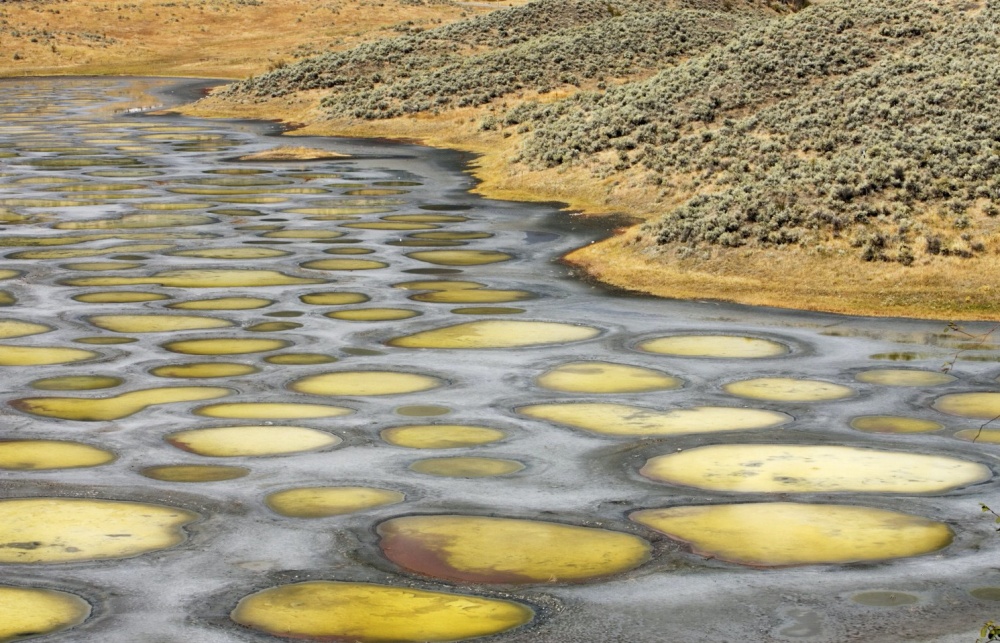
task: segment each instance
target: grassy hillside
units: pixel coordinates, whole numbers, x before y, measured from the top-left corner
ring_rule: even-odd
[[[461,3],[444,0],[133,0],[1,0],[0,5],[0,76],[51,74],[136,74],[239,78],[324,52],[350,48],[366,41],[432,27],[526,1]]]
[[[827,0],[804,7],[731,2],[648,0],[539,0],[524,6],[311,59],[238,83],[195,109],[199,112],[281,116],[307,124],[306,132],[409,137],[483,153],[476,170],[486,193],[509,198],[559,199],[588,212],[626,212],[646,222],[568,257],[592,275],[617,285],[668,296],[701,297],[836,311],[940,317],[1000,317],[1000,294],[992,285],[1000,260],[1000,178],[998,1]]]

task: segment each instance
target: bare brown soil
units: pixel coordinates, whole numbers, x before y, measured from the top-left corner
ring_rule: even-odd
[[[315,54],[349,48],[373,39],[392,36],[409,29],[427,28],[519,3],[526,0],[507,0],[483,5],[385,0],[347,0],[324,2],[309,0],[133,0],[126,2],[102,0],[25,0],[0,3],[0,76],[53,75],[140,75],[241,78]]]

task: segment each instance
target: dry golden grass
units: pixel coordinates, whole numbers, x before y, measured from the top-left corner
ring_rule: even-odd
[[[397,0],[342,0],[338,2],[318,2],[314,0],[236,0],[132,0],[125,2],[102,0],[26,0],[19,2],[0,2],[0,76],[95,74],[240,78],[291,62],[304,56],[352,47],[363,42],[397,34],[393,27],[427,28],[527,0],[509,0],[487,4],[404,4]]]

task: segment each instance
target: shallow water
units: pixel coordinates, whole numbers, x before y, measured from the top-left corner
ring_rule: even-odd
[[[233,159],[278,145],[273,124],[114,114],[116,96],[132,82],[153,85],[164,104],[195,97],[203,83],[137,80],[0,80],[0,375],[3,379],[0,478],[4,500],[33,499],[25,505],[0,504],[19,533],[0,533],[0,568],[5,586],[63,592],[72,608],[54,617],[52,641],[270,641],[278,631],[313,639],[459,640],[489,634],[499,643],[556,643],[745,640],[776,641],[971,641],[994,610],[1000,540],[978,503],[1000,507],[995,471],[1000,449],[1000,348],[941,331],[942,323],[847,317],[628,296],[575,280],[554,258],[603,234],[608,225],[559,212],[557,205],[492,201],[473,195],[464,155],[383,141],[310,138],[296,143],[351,154],[351,158],[311,162],[240,162]],[[633,557],[594,560],[593,534],[631,544]],[[382,552],[390,525],[415,525],[402,558]],[[367,610],[393,605],[392,621],[371,622]],[[455,562],[446,573],[413,543]],[[423,530],[421,516],[439,525],[466,525],[439,533]],[[59,514],[59,521],[31,522],[38,511]],[[332,599],[342,605],[335,619],[322,607]],[[442,538],[455,540],[455,552],[442,554]],[[647,462],[670,465],[656,478]],[[990,327],[968,323],[973,336]]]

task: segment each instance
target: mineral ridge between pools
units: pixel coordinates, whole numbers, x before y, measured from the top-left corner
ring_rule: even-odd
[[[254,154],[274,148],[273,124],[113,113],[115,92],[171,86],[197,94],[202,84],[172,79],[4,79],[0,93],[0,378],[0,465],[4,585],[0,590],[0,641],[29,632],[61,640],[130,643],[163,639],[234,643],[256,637],[320,641],[455,641],[487,637],[500,643],[725,641],[738,631],[757,640],[827,642],[850,640],[966,642],[996,613],[994,558],[1000,544],[978,503],[1000,508],[1000,484],[990,471],[1000,434],[995,426],[999,346],[942,333],[941,323],[854,318],[634,297],[573,280],[555,258],[608,232],[605,222],[564,214],[551,204],[512,203],[477,197],[460,155],[400,143],[308,137],[307,146],[341,155],[278,162]],[[29,592],[10,618],[6,588]],[[665,462],[663,481],[639,473],[649,473]],[[751,382],[752,398],[730,385]],[[976,338],[990,328],[967,325]]]

